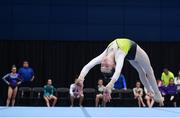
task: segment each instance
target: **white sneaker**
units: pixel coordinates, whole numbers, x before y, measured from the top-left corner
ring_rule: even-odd
[[[170,100],[171,102],[174,98],[174,96],[171,96]]]

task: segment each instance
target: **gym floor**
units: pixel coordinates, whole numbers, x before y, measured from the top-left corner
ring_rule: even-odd
[[[134,108],[114,107],[116,108],[108,107],[101,107],[97,108],[93,107],[52,107],[54,108],[46,107],[0,107],[0,117],[11,118],[17,118],[21,117],[36,118],[44,117],[48,118],[59,117],[71,118],[80,117],[89,117],[93,118],[108,117],[127,118],[142,118],[146,117],[151,118],[163,118],[167,117],[168,118],[172,118],[176,117],[177,118],[179,117],[180,118],[180,108]]]

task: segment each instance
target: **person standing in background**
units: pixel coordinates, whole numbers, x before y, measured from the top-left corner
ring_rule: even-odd
[[[8,95],[6,103],[6,106],[9,106],[11,100],[12,107],[13,106],[15,105],[15,101],[18,89],[18,85],[20,85],[22,81],[22,80],[21,76],[17,73],[16,74],[17,69],[15,65],[13,65],[11,69],[11,73],[9,73],[2,78],[4,81],[8,86]]]
[[[127,90],[126,80],[123,74],[120,74],[120,76],[117,81],[116,81],[114,85],[114,89],[122,89]]]
[[[24,61],[23,63],[23,67],[21,67],[18,71],[19,75],[22,76],[23,80],[22,86],[31,87],[32,85],[33,80],[34,82],[34,73],[33,69],[29,67],[29,62],[28,61]]]
[[[171,79],[174,79],[174,74],[166,68],[165,69],[164,67],[163,72],[161,76],[161,79],[163,83],[163,85],[168,86]]]

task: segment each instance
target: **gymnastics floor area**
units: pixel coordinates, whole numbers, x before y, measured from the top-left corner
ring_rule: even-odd
[[[31,118],[106,118],[110,117],[115,118],[159,118],[180,118],[180,108],[148,108],[126,107],[0,107],[0,117],[7,118],[22,118],[26,117]]]

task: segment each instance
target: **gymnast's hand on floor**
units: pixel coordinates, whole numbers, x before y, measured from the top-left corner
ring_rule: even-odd
[[[103,98],[105,103],[108,102],[110,102],[111,98],[111,92],[113,85],[114,85],[112,79],[106,86],[103,92]]]
[[[103,92],[103,99],[105,103],[110,102],[111,98],[111,89],[107,87],[106,86]]]
[[[75,81],[75,83],[78,87],[79,86],[81,91],[83,91],[84,83],[83,85],[83,80],[79,78]]]

